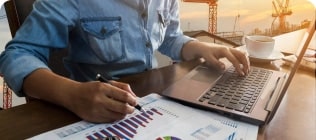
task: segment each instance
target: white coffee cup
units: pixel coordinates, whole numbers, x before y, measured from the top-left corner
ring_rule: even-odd
[[[260,58],[268,58],[272,53],[274,49],[275,40],[272,37],[259,35],[252,35],[250,36],[246,36],[245,39],[246,49],[249,55],[253,57]]]

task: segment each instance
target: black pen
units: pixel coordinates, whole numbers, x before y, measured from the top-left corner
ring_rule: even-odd
[[[101,74],[97,74],[96,77],[96,78],[98,81],[106,83],[111,84],[108,79],[104,78]],[[142,109],[142,108],[138,103],[135,107],[134,105],[135,108],[141,112],[142,112],[146,113],[144,109]]]

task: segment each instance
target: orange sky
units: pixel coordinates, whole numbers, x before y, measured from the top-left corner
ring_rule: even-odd
[[[240,14],[239,21],[236,25],[237,30],[242,30],[246,31],[251,29],[249,28],[261,27],[266,28],[270,27],[272,22],[274,18],[271,16],[273,8],[272,0],[218,0],[218,7],[217,11],[218,17],[217,30],[218,32],[227,31],[232,31],[235,23],[235,19],[238,14]],[[208,5],[204,3],[198,3],[184,2],[180,1],[180,13],[182,28],[184,31],[189,30],[198,30],[200,29],[207,30],[208,24]],[[315,15],[315,9],[309,1],[305,0],[290,0],[289,8],[293,11],[293,15],[287,17],[287,21],[292,24],[300,24],[300,22],[306,19],[312,19]]]
[[[220,32],[229,31],[233,31],[236,17],[239,13],[240,17],[235,27],[237,30],[241,30],[246,32],[253,28],[258,27],[266,28],[270,27],[273,20],[271,16],[273,8],[272,7],[272,0],[218,0],[218,10],[217,8],[218,16],[217,31]],[[180,15],[182,28],[184,31],[191,30],[208,30],[208,5],[205,3],[200,3],[182,2],[182,0],[177,0],[180,1]],[[292,24],[299,24],[303,20],[308,19],[312,19],[315,15],[315,9],[312,5],[308,0],[290,0],[290,7],[294,13],[292,15],[287,17],[287,21],[288,21]],[[0,11],[0,15],[4,15],[4,7]],[[312,1],[316,2],[316,0],[312,0]],[[0,30],[2,30],[1,27],[0,25]],[[284,1],[286,0],[279,0]]]

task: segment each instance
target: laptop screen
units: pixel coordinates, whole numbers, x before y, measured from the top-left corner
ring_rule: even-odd
[[[282,99],[284,95],[285,95],[290,84],[294,76],[300,65],[301,61],[303,58],[306,51],[310,45],[315,35],[314,36],[315,32],[316,20],[314,20],[316,19],[312,20],[310,24],[308,29],[305,30],[308,32],[305,32],[304,37],[303,39],[302,37],[302,44],[303,44],[300,49],[298,49],[297,55],[298,55],[297,59],[293,66],[294,67],[292,67],[287,79],[284,84],[283,88],[280,94],[280,98]],[[277,101],[274,106],[274,108],[268,117],[267,122],[268,123],[269,123],[275,114],[278,108],[281,103],[282,100],[277,100]]]

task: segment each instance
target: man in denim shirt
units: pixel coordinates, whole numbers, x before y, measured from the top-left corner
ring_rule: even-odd
[[[111,122],[120,119],[133,112],[136,104],[135,95],[127,84],[112,80],[109,85],[94,81],[97,73],[105,74],[115,77],[126,74],[132,74],[156,67],[157,63],[153,52],[157,50],[175,60],[188,60],[200,58],[204,58],[208,64],[224,69],[224,64],[217,60],[224,57],[231,61],[241,75],[247,74],[249,69],[249,61],[246,54],[235,49],[215,44],[211,45],[185,36],[180,29],[178,0],[39,0],[34,3],[33,10],[23,24],[12,41],[8,43],[0,58],[0,71],[4,76],[6,81],[18,96],[29,96],[42,99],[65,107],[75,113],[84,120],[95,122]],[[64,59],[65,67],[71,74],[69,78],[62,77],[52,72],[46,64],[51,50],[64,48],[69,47],[69,55]]]

